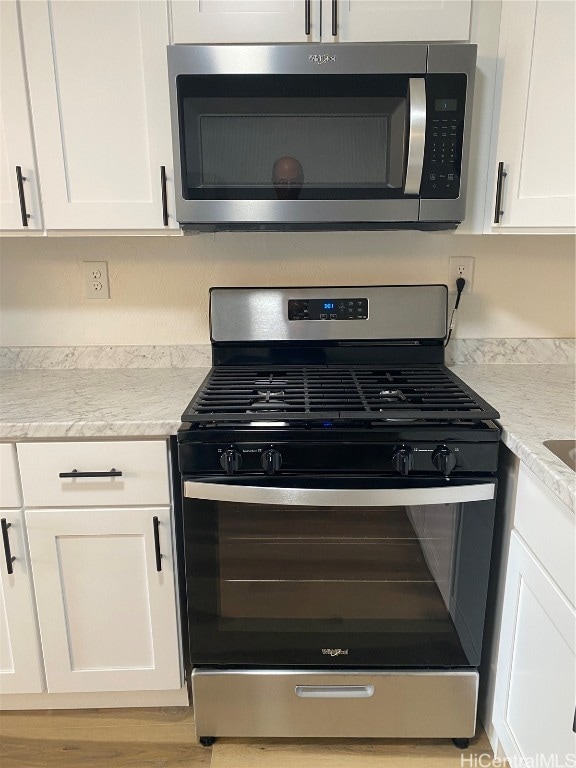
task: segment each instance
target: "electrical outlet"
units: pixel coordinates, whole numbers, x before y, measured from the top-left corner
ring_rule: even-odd
[[[451,257],[449,267],[449,277],[448,284],[450,293],[457,293],[456,280],[461,277],[465,279],[465,284],[463,294],[468,294],[472,293],[474,276],[474,265],[475,261],[474,257]]]
[[[92,299],[110,299],[110,293],[108,275],[108,267],[107,262],[103,262],[83,261],[85,290],[85,297]]]

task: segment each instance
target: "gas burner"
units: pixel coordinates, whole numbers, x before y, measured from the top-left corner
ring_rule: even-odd
[[[401,391],[397,389],[392,390],[381,390],[377,395],[382,398],[384,402],[396,402],[405,401],[407,399]]]

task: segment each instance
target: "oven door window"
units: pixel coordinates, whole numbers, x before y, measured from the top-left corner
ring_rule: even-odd
[[[193,663],[281,664],[285,663],[426,666],[459,666],[479,664],[493,526],[493,503],[487,501],[362,507],[280,505],[190,500],[185,508],[190,631]]]
[[[409,76],[357,75],[244,76],[240,75],[200,76],[182,75],[177,78],[180,125],[183,198],[192,200],[361,199],[382,199],[403,197],[407,135]]]

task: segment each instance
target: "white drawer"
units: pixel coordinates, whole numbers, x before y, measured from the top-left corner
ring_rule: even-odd
[[[124,506],[129,505],[168,505],[170,499],[167,442],[155,441],[70,442],[22,443],[17,445],[22,482],[24,505],[28,507]],[[80,476],[81,473],[111,473],[112,470],[122,474],[113,476]],[[70,476],[75,470],[78,476]],[[61,472],[69,475],[61,478]]]
[[[525,466],[521,464],[518,485],[514,526],[532,551],[570,602],[574,606],[576,586],[574,575],[574,565],[576,558],[576,542],[575,538],[576,520],[574,513]]]
[[[17,508],[21,506],[21,497],[17,463],[16,448],[14,444],[5,443],[0,445],[0,508]]]

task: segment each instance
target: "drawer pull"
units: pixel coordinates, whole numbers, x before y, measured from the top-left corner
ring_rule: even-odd
[[[114,468],[107,472],[80,472],[74,468],[71,472],[63,472],[59,473],[59,478],[86,478],[109,477],[122,477],[122,471],[119,471]]]
[[[1,525],[4,550],[6,561],[7,571],[9,575],[13,575],[13,568],[12,564],[16,559],[11,553],[9,538],[8,533],[8,528],[11,527],[11,523],[7,523],[6,519],[2,518],[0,522]]]
[[[313,686],[304,685],[295,687],[295,692],[297,696],[304,698],[368,698],[374,695],[374,685],[368,685],[361,686],[355,685],[333,685]]]
[[[157,572],[161,572],[162,568],[162,564],[161,562],[162,556],[160,548],[159,527],[160,525],[158,516],[154,516],[153,519],[154,541],[155,548],[155,552],[156,568]]]

